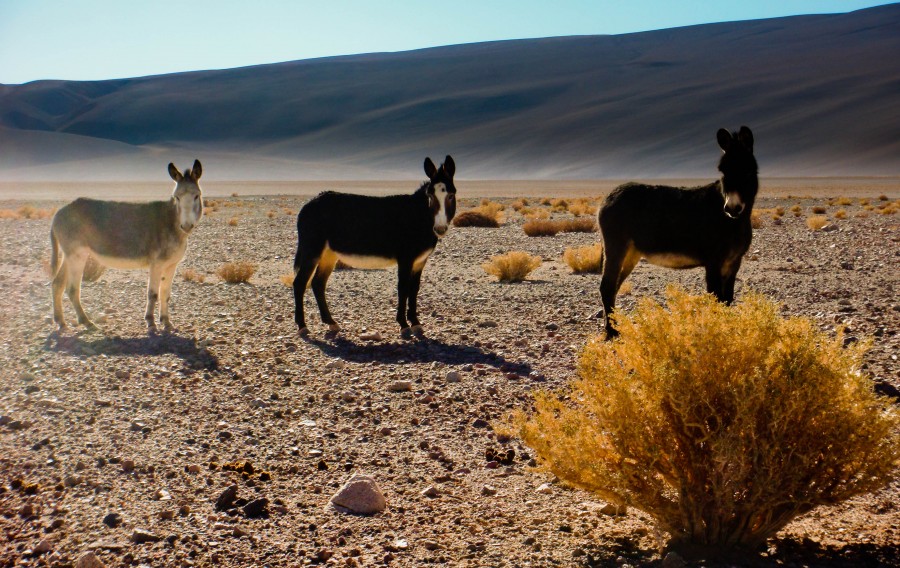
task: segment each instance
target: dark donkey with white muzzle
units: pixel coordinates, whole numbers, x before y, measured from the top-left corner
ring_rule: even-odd
[[[449,154],[438,169],[429,157],[424,161],[424,170],[429,179],[414,194],[376,197],[330,192],[323,192],[303,206],[297,217],[298,245],[294,265],[295,277],[293,283],[295,306],[295,321],[301,335],[308,335],[304,313],[303,300],[306,288],[311,284],[323,322],[333,331],[340,330],[327,307],[325,295],[326,284],[338,260],[352,267],[372,269],[398,265],[398,297],[397,320],[403,334],[422,332],[417,310],[417,298],[423,269],[439,238],[445,234],[456,210],[456,189],[453,182],[455,163]]]
[[[604,260],[601,284],[604,322],[608,340],[618,335],[609,320],[619,288],[642,257],[657,265],[679,269],[704,266],[706,273],[707,291],[726,304],[733,301],[736,275],[752,238],[751,215],[758,188],[758,167],[753,152],[753,133],[743,125],[736,134],[721,128],[717,133],[717,142],[723,152],[718,165],[721,179],[708,185],[694,188],[682,188],[629,183],[618,187],[609,194],[598,212],[598,221],[604,244]]]

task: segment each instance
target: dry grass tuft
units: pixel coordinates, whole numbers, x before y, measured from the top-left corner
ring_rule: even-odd
[[[460,213],[453,218],[452,224],[457,227],[473,227],[498,228],[499,224],[496,218],[475,209],[466,211]]]
[[[619,289],[617,293],[618,296],[623,296],[632,294],[633,288],[633,283],[629,280],[624,282],[623,282]]]
[[[279,276],[279,281],[287,287],[292,288],[293,286],[293,282],[295,278],[295,273],[290,273],[288,274],[283,274]]]
[[[888,201],[889,199],[887,195],[883,194],[882,194],[878,196],[878,200],[881,201]]]
[[[569,484],[592,492],[608,502],[642,509],[670,536],[673,549],[690,548],[710,554],[760,546],[796,517],[822,505],[828,505],[883,488],[895,478],[900,457],[900,409],[874,393],[871,380],[860,372],[865,346],[842,347],[843,337],[826,337],[810,319],[780,317],[778,306],[759,295],[745,295],[737,306],[725,307],[710,295],[694,296],[670,287],[666,307],[644,298],[631,316],[617,315],[620,338],[610,343],[597,338],[589,342],[579,358],[579,375],[564,392],[537,392],[533,414],[515,413],[511,426],[540,458],[541,466]]]
[[[523,229],[527,236],[532,237],[554,236],[561,231],[561,227],[557,221],[546,219],[538,219],[530,219],[523,224]]]
[[[753,210],[751,214],[751,227],[754,229],[759,229],[763,227],[763,221],[762,217],[763,211],[761,210]]]
[[[813,206],[811,211],[815,214],[825,214],[827,210],[827,207],[823,206]]]
[[[527,219],[550,219],[550,212],[545,209],[533,207],[523,207],[519,212]]]
[[[806,223],[809,229],[815,231],[820,230],[829,224],[828,218],[823,215],[815,215],[807,218]]]
[[[524,198],[519,198],[512,202],[511,206],[516,212],[520,212],[521,210],[529,205],[529,201]]]
[[[844,219],[847,217],[847,213],[845,209],[840,209],[834,213],[834,218],[837,219]]]
[[[585,198],[579,198],[569,204],[567,210],[576,217],[584,215],[595,215],[597,212],[597,208],[592,202],[592,200]]]
[[[226,263],[216,270],[216,274],[225,282],[231,284],[244,283],[248,282],[256,270],[256,266],[249,262],[239,261]]]
[[[192,268],[188,268],[182,271],[182,277],[184,281],[191,282],[202,283],[205,281],[206,275]]]
[[[851,198],[845,197],[840,197],[835,200],[835,204],[837,205],[844,206],[848,206],[852,205],[853,202]]]
[[[230,226],[237,226],[239,221],[238,218],[239,217],[233,217],[229,219],[227,223]]]
[[[491,258],[489,262],[482,264],[482,268],[489,274],[498,278],[499,282],[517,282],[525,280],[528,274],[541,265],[541,258],[538,256],[533,256],[523,251],[514,251],[503,255],[498,255]]]
[[[588,273],[600,273],[602,270],[603,248],[601,243],[582,247],[572,248],[567,248],[563,255],[563,259],[575,274]]]
[[[586,233],[598,231],[596,220],[592,217],[584,217],[580,218],[559,220],[560,232],[566,232],[570,233],[575,232],[581,232]]]
[[[16,220],[25,219],[29,220],[38,219],[46,219],[50,218],[55,214],[56,210],[55,208],[40,209],[29,205],[19,207],[18,209],[4,209],[0,210],[0,219],[7,219]]]

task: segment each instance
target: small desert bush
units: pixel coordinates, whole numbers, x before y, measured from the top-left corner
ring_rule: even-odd
[[[295,278],[295,273],[290,273],[288,274],[283,274],[279,276],[279,281],[287,287],[292,288],[293,286],[293,282]]]
[[[869,205],[870,203],[870,199],[866,198],[860,198],[859,200],[859,204],[862,206]]]
[[[845,209],[840,209],[834,213],[834,217],[837,219],[844,219],[847,217],[847,213]]]
[[[227,262],[217,269],[216,274],[225,282],[231,284],[244,283],[248,282],[256,270],[256,266],[251,263],[243,261],[237,262]]]
[[[878,196],[878,200],[881,201],[888,201],[889,199],[887,195],[883,194],[882,194]]]
[[[574,216],[591,215],[595,215],[597,211],[597,207],[593,205],[590,199],[584,198],[579,198],[569,204],[567,209],[569,213],[573,214]]]
[[[600,273],[602,270],[602,265],[603,253],[602,244],[598,244],[574,248],[567,248],[563,255],[563,259],[569,266],[574,274],[589,273]]]
[[[520,212],[521,210],[529,205],[529,201],[524,198],[519,198],[512,202],[511,206],[516,212]]]
[[[237,217],[233,217],[229,219],[227,223],[230,226],[237,226],[238,224],[238,219]]]
[[[272,218],[274,218],[277,214],[277,212],[273,210],[269,210],[267,213],[267,217],[271,219]]]
[[[21,219],[26,219],[30,220],[35,219],[47,219],[55,215],[56,209],[51,208],[43,209],[32,207],[34,206],[26,205],[14,210],[12,209],[6,209],[0,210],[0,219],[12,219],[16,220]]]
[[[886,203],[880,204],[877,208],[878,212],[884,215],[890,215],[895,213],[900,209],[900,205],[896,202],[891,203]]]
[[[560,232],[566,232],[570,233],[575,232],[595,232],[597,229],[597,225],[596,220],[592,217],[583,217],[581,218],[557,220],[560,228]]]
[[[550,213],[547,209],[528,207],[524,207],[519,211],[522,215],[528,219],[537,219],[541,220],[550,218]]]
[[[182,273],[182,277],[184,281],[190,282],[203,283],[205,280],[206,275],[196,270],[191,268],[186,268]]]
[[[454,217],[452,224],[457,227],[477,227],[496,228],[500,226],[495,217],[487,215],[480,211],[474,209],[466,211],[460,213]]]
[[[870,214],[869,211],[859,211],[854,215],[859,218],[864,218],[869,217]]]
[[[523,224],[523,229],[527,236],[532,237],[554,236],[560,232],[561,228],[557,221],[546,219],[538,219],[530,219]]]
[[[842,206],[848,206],[852,205],[853,202],[851,198],[845,197],[840,197],[835,200],[835,204]]]
[[[828,225],[829,222],[827,217],[823,215],[815,215],[807,218],[806,223],[809,229],[815,231],[821,230],[823,228]]]
[[[780,317],[778,306],[759,295],[746,295],[737,306],[727,307],[709,295],[693,296],[670,287],[665,307],[645,298],[631,316],[617,316],[620,339],[608,343],[598,337],[589,342],[579,358],[579,376],[566,391],[537,393],[533,414],[515,413],[512,427],[537,454],[542,466],[569,484],[595,493],[606,501],[645,510],[671,538],[670,547],[712,554],[757,547],[795,518],[821,505],[830,505],[886,486],[896,475],[900,457],[900,410],[874,392],[871,380],[860,372],[865,347],[858,343],[845,350],[841,337],[826,337],[810,319]]]
[[[528,274],[541,265],[541,258],[538,256],[533,256],[523,251],[514,251],[501,255],[493,256],[489,262],[482,264],[482,268],[489,274],[496,277],[502,282],[518,282],[526,279]]]
[[[762,228],[763,224],[762,213],[764,213],[760,210],[753,210],[751,214],[751,227],[754,229],[758,229]]]
[[[785,211],[784,207],[778,206],[779,207],[775,207],[773,214],[776,216],[780,217],[784,215]]]
[[[813,206],[811,211],[815,214],[825,214],[827,210],[827,207],[823,206]]]

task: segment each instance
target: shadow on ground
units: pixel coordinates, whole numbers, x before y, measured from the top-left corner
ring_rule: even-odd
[[[70,336],[63,336],[53,332],[44,343],[45,350],[85,357],[94,357],[102,355],[119,355],[141,357],[171,354],[176,356],[184,362],[186,367],[192,370],[215,370],[219,368],[219,359],[205,347],[201,347],[193,338],[183,337],[172,334],[151,334],[146,336],[134,337],[105,336],[93,334],[86,334]]]
[[[364,363],[377,362],[387,364],[418,362],[438,362],[450,365],[481,364],[496,368],[504,372],[525,376],[531,375],[533,368],[529,363],[513,362],[493,352],[487,352],[471,345],[451,344],[424,337],[409,341],[395,342],[356,342],[340,335],[329,340],[309,339],[308,343],[317,347],[326,355],[355,363]]]

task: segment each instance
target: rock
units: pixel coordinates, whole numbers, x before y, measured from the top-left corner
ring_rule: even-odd
[[[220,494],[216,501],[215,510],[222,511],[232,508],[237,497],[238,489],[237,485],[231,485]]]
[[[687,564],[681,556],[675,552],[669,552],[665,557],[660,565],[661,568],[683,568]]]
[[[497,489],[491,486],[486,485],[484,486],[483,486],[481,491],[481,495],[486,496],[493,496],[497,494]]]
[[[341,394],[341,398],[343,402],[347,403],[351,403],[355,401],[357,397],[355,393],[351,391],[346,391]]]
[[[541,485],[536,489],[536,492],[541,494],[548,495],[553,493],[553,489],[551,485],[547,483],[545,483]]]
[[[268,510],[267,507],[269,502],[267,498],[261,498],[248,502],[243,508],[244,515],[248,518],[257,518],[268,514]]]
[[[483,328],[494,328],[498,327],[498,323],[492,320],[486,320],[478,323],[478,327]]]
[[[326,369],[333,370],[340,370],[344,368],[346,364],[343,360],[339,359],[334,359],[325,365]]]
[[[122,518],[120,514],[116,513],[109,513],[103,518],[102,523],[111,528],[115,528],[119,526],[122,522]]]
[[[449,371],[446,375],[446,383],[459,383],[462,379],[462,374],[457,371]]]
[[[64,478],[63,482],[65,486],[69,487],[73,487],[79,485],[83,482],[83,477],[79,475],[71,475]]]
[[[175,515],[175,511],[170,509],[166,510],[164,510],[159,512],[159,518],[162,520],[170,520],[174,519]]]
[[[117,370],[115,373],[115,377],[118,379],[127,379],[130,377],[130,373],[127,371],[121,370]]]
[[[834,231],[838,229],[837,225],[833,223],[829,223],[829,224],[822,227],[821,231],[826,232],[830,232]]]
[[[74,564],[74,568],[106,568],[105,564],[99,559],[93,551],[87,551],[78,557]]]
[[[599,510],[601,513],[610,516],[624,516],[627,511],[627,507],[623,505],[617,505],[609,503]]]
[[[556,331],[559,329],[559,325],[555,323],[549,323],[545,325],[545,329],[548,331]]]
[[[36,555],[40,555],[48,553],[52,548],[51,544],[48,539],[43,539],[34,547],[33,552]]]
[[[386,507],[386,501],[384,496],[374,479],[369,476],[361,474],[355,474],[348,479],[340,489],[331,497],[330,502],[338,510],[365,515],[378,513],[384,511]]]
[[[250,403],[253,408],[266,408],[270,405],[269,404],[262,400],[257,398],[258,399],[255,399]]]
[[[127,459],[122,461],[121,466],[122,464],[122,470],[126,473],[132,472],[135,468],[135,463],[132,459]]]
[[[485,428],[489,426],[488,422],[482,419],[478,418],[473,422],[472,426],[476,428]]]
[[[422,495],[431,498],[435,498],[439,496],[440,492],[435,486],[430,486],[421,492]]]
[[[21,517],[26,518],[30,517],[34,515],[34,508],[32,504],[26,503],[20,508],[19,514]]]
[[[377,332],[369,332],[361,333],[359,337],[361,340],[368,341],[381,341],[382,337],[380,333],[376,331]]]
[[[201,468],[199,465],[195,464],[191,464],[187,466],[186,467],[186,471],[189,473],[199,473],[201,472]]]
[[[141,528],[135,528],[131,536],[131,540],[136,544],[140,544],[152,542],[157,542],[162,539],[157,535],[153,533],[148,530]]]
[[[247,536],[251,533],[245,529],[239,526],[234,526],[233,530],[232,531],[232,535],[236,537],[242,537]]]
[[[430,551],[433,551],[441,548],[440,544],[435,541],[431,540],[422,540],[422,544],[424,548]]]
[[[412,390],[412,384],[410,381],[400,380],[396,380],[388,385],[388,392],[407,392]]]

